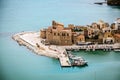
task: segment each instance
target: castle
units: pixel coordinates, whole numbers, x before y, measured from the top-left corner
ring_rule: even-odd
[[[46,29],[40,30],[40,37],[44,39],[46,41],[43,41],[47,44],[62,45],[66,45],[79,44],[87,42],[92,42],[103,43],[107,43],[111,44],[112,43],[119,42],[120,40],[119,41],[120,33],[120,18],[118,18],[115,23],[114,23],[110,25],[107,23],[101,20],[97,23],[92,23],[91,25],[83,26],[76,26],[72,24],[69,24],[68,27],[64,27],[64,24],[54,21],[52,21],[52,26],[51,26]]]
[[[74,25],[70,24],[66,29],[62,23],[57,23],[59,22],[52,21],[52,26],[50,27],[48,27],[48,29],[41,30],[40,33],[41,33],[40,36],[41,38],[46,39],[46,41],[50,43],[50,44],[61,45],[70,45],[74,44],[78,42],[85,42],[85,38],[83,34],[81,33],[73,32],[72,30],[74,27]]]

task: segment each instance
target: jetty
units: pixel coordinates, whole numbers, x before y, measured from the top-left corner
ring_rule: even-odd
[[[62,67],[67,67],[71,66],[71,62],[70,61],[67,53],[65,49],[61,49],[60,51],[59,49],[60,53],[59,60]]]
[[[100,44],[84,45],[76,45],[62,46],[58,45],[60,46],[54,45],[47,45],[43,43],[44,39],[40,38],[40,32],[20,32],[22,33],[18,33],[12,36],[13,39],[19,43],[19,45],[21,45],[25,46],[29,49],[35,53],[39,55],[45,56],[58,59],[62,67],[68,67],[73,66],[73,64],[70,60],[70,57],[71,56],[69,56],[67,51],[69,51],[73,50],[78,51],[84,49],[82,50],[90,51],[90,50],[94,51],[98,49],[107,50],[116,50],[117,48],[117,52],[120,48],[120,43],[112,44]],[[86,64],[85,60],[79,57],[80,58],[73,57],[75,58],[71,58],[72,59],[73,59],[75,63],[74,66],[79,66],[82,64],[80,63],[84,63],[82,65]],[[76,64],[76,62],[78,63],[80,64]]]
[[[67,54],[66,50],[60,47],[56,47],[51,45],[52,46],[48,45],[49,46],[42,44],[44,43],[41,43],[43,39],[40,38],[39,33],[40,32],[20,32],[22,33],[18,33],[12,36],[13,39],[19,43],[19,45],[21,45],[25,46],[32,51],[39,55],[50,57],[54,58],[59,59],[60,63],[62,67],[70,67],[71,65],[70,60],[69,62],[69,58]]]

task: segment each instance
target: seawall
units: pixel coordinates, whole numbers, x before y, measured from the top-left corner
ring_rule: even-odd
[[[36,45],[33,45],[33,43],[31,43],[24,39],[26,38],[22,37],[23,36],[27,34],[30,35],[28,34],[33,34],[33,36],[29,36],[29,37],[34,37],[34,33],[36,36],[36,33],[34,32],[20,32],[22,33],[18,33],[12,36],[12,38],[16,41],[17,41],[18,44],[21,45],[25,46],[30,50],[35,53],[39,55],[50,57],[54,58],[58,58],[58,55],[56,54],[51,53],[53,52],[49,52],[45,50],[41,47],[41,50],[39,47],[38,49]],[[26,39],[28,39],[27,37]],[[33,38],[29,38],[31,39]],[[31,42],[33,42],[32,40]],[[42,46],[42,45],[41,44],[41,46]]]
[[[69,60],[69,56],[68,58],[66,51],[65,53],[66,50],[61,47],[59,47],[52,45],[54,46],[50,45],[44,45],[42,42],[43,39],[40,38],[40,32],[20,32],[22,33],[18,33],[12,36],[13,39],[18,42],[19,45],[21,45],[25,46],[32,51],[37,54],[40,55],[49,57],[59,59],[61,66],[66,67],[70,67],[71,66],[71,62]]]

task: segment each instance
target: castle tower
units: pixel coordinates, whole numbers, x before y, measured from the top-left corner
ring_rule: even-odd
[[[52,21],[52,27],[53,29],[62,30],[64,29],[64,24],[54,21]]]

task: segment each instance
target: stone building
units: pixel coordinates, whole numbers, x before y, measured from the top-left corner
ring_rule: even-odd
[[[100,26],[96,23],[92,23],[91,26],[92,28],[96,29],[100,29]]]
[[[99,29],[91,28],[90,27],[86,30],[88,30],[88,38],[94,38],[99,34],[100,30]]]
[[[43,30],[41,30],[41,34],[40,37],[44,39],[47,39],[45,40],[51,44],[60,45],[71,45],[72,43],[72,33],[71,29],[67,28],[64,28],[64,25],[61,23],[60,23],[53,21],[52,24],[52,26],[47,29]]]
[[[112,30],[117,30],[117,29],[114,22],[113,24],[112,22],[111,27]]]
[[[88,38],[93,38],[94,34],[95,36],[93,29],[89,27],[87,30],[88,30]]]
[[[69,24],[68,27],[69,28],[73,31],[74,31],[74,24]]]
[[[120,34],[120,18],[116,18],[118,19],[113,23],[111,25],[111,29],[113,34]]]
[[[81,34],[77,37],[76,41],[77,43],[81,42],[85,42],[85,36],[82,34]]]
[[[101,20],[100,21],[99,20],[97,24],[99,25],[99,26],[101,30],[104,28],[109,27],[109,24]]]
[[[107,32],[111,32],[111,28],[110,27],[106,27],[102,29],[102,31],[103,33]]]
[[[103,39],[103,43],[105,43],[110,44],[115,42],[113,35],[112,36],[111,32],[108,32],[104,33]]]
[[[65,26],[61,23],[54,21],[52,21],[52,26],[50,27],[47,28],[49,29],[44,29],[40,31],[41,35],[40,33],[40,37],[46,40],[46,42],[49,42],[50,44],[61,45],[68,45],[77,44],[79,42],[85,42],[84,29],[83,31],[84,27],[78,26],[74,26],[73,24],[69,24],[68,27],[63,27]]]
[[[51,26],[46,29],[40,30],[40,37],[44,39],[44,43],[45,42],[49,44],[58,45],[69,45],[83,43],[87,42],[108,43],[112,43],[119,42],[119,40],[120,40],[118,35],[113,35],[116,34],[120,34],[120,18],[118,18],[115,23],[114,22],[111,26],[111,28],[108,23],[105,23],[105,22],[101,20],[97,23],[92,23],[91,25],[83,26],[76,26],[73,24],[69,24],[68,27],[64,27],[64,24],[54,21],[52,21],[52,26]]]
[[[64,28],[64,24],[58,22],[52,21],[52,29],[63,30]]]
[[[120,30],[120,18],[117,18],[116,22],[115,20],[115,28],[116,30]]]
[[[116,43],[120,43],[120,34],[114,34],[115,41]]]
[[[80,34],[76,32],[73,32],[72,35],[72,40],[73,44],[77,44],[81,42],[85,42],[85,38],[84,34]]]

